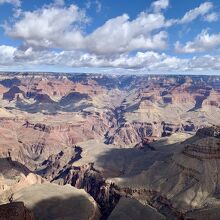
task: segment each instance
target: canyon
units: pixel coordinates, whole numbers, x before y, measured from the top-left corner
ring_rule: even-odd
[[[34,73],[1,73],[0,75],[0,216],[1,220],[9,218],[11,206],[18,208],[21,217],[16,219],[56,219],[60,217],[64,219],[160,219],[206,219],[217,220],[219,215],[220,169],[220,76],[172,75],[133,75]]]

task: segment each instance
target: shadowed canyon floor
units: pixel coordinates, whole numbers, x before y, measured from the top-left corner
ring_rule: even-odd
[[[65,219],[161,219],[207,219],[207,215],[212,220],[218,219],[218,214],[220,186],[219,172],[220,154],[220,85],[220,76],[161,76],[157,75],[141,76],[113,76],[94,74],[8,73],[0,73],[0,203],[4,204],[10,202],[23,202],[26,209],[33,214],[35,219],[55,219],[61,217]]]

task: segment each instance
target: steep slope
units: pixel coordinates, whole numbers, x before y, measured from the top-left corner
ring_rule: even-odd
[[[14,170],[14,165],[9,162],[10,172],[6,171],[1,179],[4,202],[11,200],[11,195],[24,188],[35,183],[43,183],[45,180],[60,184],[70,184],[74,187],[81,188],[87,192],[97,201],[103,218],[107,217],[115,207],[123,195],[136,199],[144,205],[149,204],[165,215],[169,219],[177,219],[183,216],[182,214],[193,208],[199,208],[192,215],[197,211],[203,213],[205,204],[210,208],[218,207],[219,187],[219,159],[218,150],[219,138],[209,129],[197,130],[205,126],[218,125],[220,112],[220,76],[164,76],[157,75],[123,76],[96,74],[67,74],[45,73],[5,73],[0,75],[0,156],[9,157],[13,160],[26,165],[26,170]],[[197,132],[196,136],[192,137]]]
[[[142,170],[139,174],[131,176],[110,179],[121,188],[127,188],[136,189],[141,191],[142,189],[149,190],[161,195],[172,203],[172,206],[183,212],[196,208],[211,207],[219,204],[219,193],[220,183],[219,179],[220,173],[219,174],[220,158],[220,127],[211,127],[209,128],[204,128],[199,130],[195,136],[181,143],[178,150],[174,153],[160,161],[160,160],[155,162],[145,170]],[[136,196],[140,199],[142,196]]]

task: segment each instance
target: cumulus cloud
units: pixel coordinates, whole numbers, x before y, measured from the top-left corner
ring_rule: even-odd
[[[119,68],[130,70],[138,72],[144,71],[161,73],[166,72],[187,72],[202,71],[200,72],[219,71],[220,69],[220,56],[212,56],[208,55],[200,56],[196,56],[191,59],[179,58],[175,56],[171,56],[164,53],[160,53],[152,51],[141,52],[137,52],[132,54],[126,53],[109,57],[98,55],[91,53],[87,53],[80,51],[63,51],[59,52],[44,50],[36,50],[32,47],[26,48],[22,48],[18,49],[8,46],[2,45],[4,46],[0,46],[0,62],[1,66],[9,67],[16,66],[25,66],[38,67],[41,65],[45,65],[57,67],[59,66],[74,67],[106,68],[110,69]]]
[[[164,31],[160,31],[152,34],[153,31],[157,31],[165,25],[165,20],[163,14],[149,14],[142,12],[135,20],[130,20],[127,14],[108,20],[105,24],[97,29],[91,34],[87,36],[85,40],[88,50],[95,53],[101,54],[122,53],[140,49],[164,49],[166,46],[167,33]]]
[[[8,66],[13,65],[35,66],[44,65],[76,67],[115,68],[120,68],[138,70],[144,69],[150,71],[187,71],[202,70],[207,71],[216,69],[220,71],[220,57],[216,56],[203,56],[185,59],[159,52],[167,48],[168,35],[167,28],[173,25],[188,23],[200,17],[209,22],[215,21],[216,14],[212,12],[213,4],[210,2],[205,2],[198,7],[189,11],[181,19],[173,19],[167,20],[164,15],[162,10],[166,9],[169,5],[169,0],[158,0],[152,3],[150,11],[138,14],[136,18],[131,19],[126,13],[122,15],[108,20],[102,25],[90,33],[86,33],[84,28],[89,24],[90,20],[84,11],[73,4],[65,6],[65,0],[54,0],[53,4],[47,5],[38,10],[30,11],[17,10],[15,21],[4,26],[6,34],[13,38],[22,40],[22,45],[18,48],[2,45],[0,48],[0,65]],[[189,41],[182,45],[178,40],[174,46],[177,53],[191,53],[204,52],[217,47],[220,45],[220,34],[209,34],[207,30],[203,30],[193,41]],[[98,0],[96,2],[98,8]],[[208,61],[204,62],[205,58]]]
[[[0,65],[7,65],[5,66],[9,65],[9,67],[12,62],[13,64],[14,58],[14,53],[16,50],[16,48],[9,46],[4,45],[0,45]]]
[[[204,20],[208,22],[214,22],[218,21],[218,14],[214,12],[213,12],[209,14],[207,14],[204,18]]]
[[[21,1],[19,0],[0,0],[0,5],[3,4],[7,3],[10,4],[15,5],[13,6],[19,7],[21,5]]]
[[[220,34],[209,34],[207,30],[204,30],[192,41],[187,42],[185,45],[181,45],[180,42],[176,42],[175,47],[176,52],[181,53],[191,53],[204,52],[209,50],[214,49],[220,45]]]
[[[44,51],[40,50],[35,50],[32,48],[25,48],[22,50],[18,49],[14,54],[14,61],[19,63],[20,62],[26,62],[30,64],[39,64],[60,65],[66,65],[72,67],[108,67],[133,69],[137,69],[142,68],[151,64],[158,61],[162,56],[157,53],[152,51],[144,52],[138,52],[133,55],[128,54],[128,53],[117,55],[110,57],[103,56],[101,55],[97,55],[93,53],[87,53],[80,51],[65,51],[57,52],[45,50]],[[166,55],[161,55],[164,56]]]
[[[186,24],[191,22],[197,19],[197,18],[201,18],[206,21],[210,22],[217,21],[215,20],[219,18],[218,17],[217,13],[211,11],[213,8],[214,7],[212,2],[204,2],[197,7],[186,12],[182,18],[175,19],[171,19],[167,20],[167,27],[174,25],[181,24]]]
[[[74,5],[71,5],[67,8],[62,8],[54,6],[50,7],[45,7],[41,9],[31,12],[23,12],[20,17],[18,21],[12,26],[5,26],[6,33],[11,37],[23,40],[27,44],[43,47],[54,47],[68,49],[76,49],[82,47],[83,40],[82,31],[79,24],[88,22],[88,18],[86,16],[84,12]]]
[[[88,24],[89,20],[84,11],[73,4],[68,7],[62,6],[64,2],[63,0],[55,0],[56,3],[31,12],[20,12],[17,21],[13,24],[4,26],[6,33],[11,37],[23,40],[24,45],[43,48],[57,48],[65,50],[83,50],[87,52],[109,56],[113,54],[119,54],[139,50],[162,50],[166,48],[168,35],[165,29],[168,27],[178,23],[186,23],[191,21],[202,15],[209,15],[209,20],[213,19],[213,15],[207,13],[213,8],[213,4],[210,2],[205,2],[198,7],[187,12],[182,19],[166,20],[161,11],[169,6],[169,0],[158,0],[152,3],[153,12],[141,12],[135,19],[131,20],[127,14],[126,14],[110,19],[91,33],[87,35],[81,26]],[[178,41],[176,44],[176,50],[180,52],[181,47]],[[185,51],[192,49],[191,43],[189,41],[189,46],[186,45]],[[91,4],[90,1],[86,2]]]
[[[66,7],[62,8],[54,6],[50,7],[45,7],[42,9],[31,12],[23,12],[19,20],[12,25],[6,25],[5,29],[7,34],[11,37],[23,40],[26,45],[49,48],[61,48],[67,50],[71,50],[80,49],[99,54],[121,53],[141,49],[163,49],[166,47],[167,33],[161,30],[166,24],[164,16],[160,13],[151,13],[149,14],[145,12],[140,13],[135,19],[131,20],[127,14],[122,15],[111,19],[88,35],[86,35],[80,27],[82,23],[87,23],[88,19],[84,11],[80,10],[77,6],[73,5],[67,8]]]
[[[213,4],[210,2],[205,2],[203,3],[198,7],[191,10],[186,13],[179,22],[180,23],[188,23],[194,20],[200,16],[203,15],[207,14],[213,7]]]
[[[151,6],[153,10],[153,11],[158,12],[162,10],[162,9],[166,9],[169,5],[169,0],[156,0],[158,1],[154,1]]]

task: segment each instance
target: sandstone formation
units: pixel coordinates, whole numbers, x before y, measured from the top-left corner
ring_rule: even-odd
[[[30,185],[37,184],[42,184],[47,182],[46,180],[42,178],[42,177],[30,172],[25,166],[15,161],[12,161],[11,158],[0,158],[0,203],[6,203],[10,201],[11,201],[12,195],[16,192]]]
[[[218,168],[220,164],[219,150],[220,144],[219,127],[213,127],[209,128],[205,128],[198,130],[197,134],[183,142],[179,146],[179,150],[172,155],[166,158],[166,160],[154,162],[148,169],[142,171],[138,174],[130,177],[122,177],[113,179],[111,180],[121,188],[129,187],[132,189],[142,190],[140,189],[152,190],[158,194],[162,195],[164,199],[169,200],[174,208],[178,209],[180,212],[184,213],[192,209],[199,208],[204,208],[208,209],[214,206],[218,205],[219,191],[219,177],[220,173]],[[141,194],[136,196],[136,198],[141,199]]]
[[[83,189],[93,197],[98,204],[99,205],[103,220],[104,219],[106,219],[109,215],[113,209],[114,209],[120,198],[120,194],[117,187],[113,184],[109,183],[107,183],[101,172],[100,172],[93,167],[93,164],[86,164],[80,167],[72,166],[71,165],[67,166],[61,171],[60,171],[58,176],[56,176],[53,180],[54,183],[57,183],[63,185],[70,184],[75,187],[79,189]]]
[[[17,201],[26,201],[25,205],[33,210],[38,219],[40,214],[37,203],[47,205],[49,199],[55,194],[60,199],[63,190],[73,194],[79,191],[73,187],[87,191],[82,193],[83,201],[79,209],[83,214],[82,219],[100,218],[105,219],[119,209],[119,211],[132,204],[144,213],[152,209],[146,205],[154,207],[168,219],[180,219],[184,217],[198,215],[218,206],[220,189],[219,182],[219,170],[220,148],[219,144],[220,86],[220,76],[189,76],[131,75],[114,76],[99,74],[67,74],[45,73],[0,73],[0,158],[0,203],[7,203],[13,199]],[[35,193],[48,191],[48,199],[41,194],[32,200],[31,189],[36,190]],[[49,214],[52,216],[59,215],[55,209]],[[76,205],[78,200],[73,196],[71,203]],[[67,215],[73,211],[67,206]],[[83,212],[88,205],[89,212]],[[53,184],[68,185],[64,187]],[[46,209],[42,215],[47,216]]]
[[[43,162],[40,166],[38,171],[36,172],[40,175],[51,181],[55,179],[60,175],[61,175],[64,170],[69,169],[73,163],[81,158],[81,151],[82,151],[80,147],[75,146],[74,148],[66,148],[59,152],[59,153],[55,155],[53,154],[48,157],[48,159]]]
[[[51,153],[57,154],[64,148],[75,144],[93,139],[98,139],[104,143],[122,147],[132,147],[142,142],[156,140],[163,136],[169,136],[176,132],[194,132],[202,126],[216,124],[216,118],[220,110],[218,105],[219,101],[219,85],[217,76],[204,77],[188,76],[127,76],[115,77],[100,75],[79,74],[74,75],[44,74],[16,74],[0,74],[0,81],[3,93],[0,101],[1,113],[0,117],[2,124],[0,128],[2,135],[1,142],[11,145],[0,149],[5,155],[9,149],[15,159],[34,168],[36,161],[40,163],[47,159]],[[34,125],[43,125],[42,129],[40,130]],[[27,122],[36,128],[27,126]],[[10,132],[10,141],[7,132]],[[30,136],[34,138],[30,140]]]
[[[57,219],[62,219],[69,220],[67,219],[76,220],[98,220],[100,216],[99,209],[92,197],[87,194],[84,190],[79,190],[69,185],[61,186],[54,184],[36,184],[28,187],[17,192],[13,196],[13,201],[23,201],[26,207],[33,212],[36,220]]]

